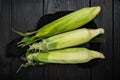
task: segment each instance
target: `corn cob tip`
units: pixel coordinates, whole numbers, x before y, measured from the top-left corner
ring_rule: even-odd
[[[97,51],[91,50],[92,53],[95,58],[99,58],[104,59],[105,57],[103,53]]]
[[[104,29],[103,28],[99,28],[95,30],[97,31],[96,32],[100,34],[104,34]]]
[[[99,30],[102,35],[104,33],[104,29],[102,28],[97,29]]]
[[[105,57],[103,53],[99,53],[101,59],[105,59]]]
[[[101,11],[101,7],[99,6],[94,6],[91,8],[95,8],[98,12]]]

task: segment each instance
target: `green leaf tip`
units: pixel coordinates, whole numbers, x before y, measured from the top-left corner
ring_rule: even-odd
[[[28,32],[24,32],[26,33],[18,31],[17,31],[11,27],[11,30],[16,33],[20,35],[21,36],[26,37],[24,36],[29,36],[36,33],[38,31]]]
[[[105,42],[104,38],[99,37],[95,37],[97,38],[93,38],[93,39],[89,41],[92,43],[101,43]]]

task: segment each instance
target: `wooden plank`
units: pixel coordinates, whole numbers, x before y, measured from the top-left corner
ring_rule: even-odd
[[[105,30],[105,32],[104,37],[105,41],[102,45],[101,43],[101,47],[100,51],[103,52],[106,58],[107,59],[101,60],[99,60],[97,65],[93,67],[92,68],[92,80],[109,80],[113,79],[113,58],[114,60],[113,53],[113,29],[112,18],[113,20],[112,15],[113,15],[112,12],[112,0],[96,0],[98,1],[94,0],[91,0],[91,6],[97,6],[95,5],[100,6],[101,6],[102,10],[101,12],[95,20],[95,21],[99,27],[103,27]]]
[[[12,27],[16,30],[24,32],[28,31],[32,31],[36,29],[38,24],[39,24],[39,20],[40,18],[43,14],[43,0],[12,0],[12,17],[11,15],[12,19]],[[20,72],[16,74],[16,72],[22,62],[19,57],[20,57],[21,53],[24,54],[26,53],[23,50],[22,52],[23,49],[16,48],[15,44],[19,40],[15,39],[20,37],[15,33],[13,32],[12,31],[11,36],[13,40],[14,41],[10,43],[12,46],[12,48],[10,48],[12,52],[13,50],[15,51],[10,53],[14,56],[12,59],[12,79],[15,80],[42,80],[44,79],[43,68],[44,70],[43,66],[39,66],[26,68],[21,70]]]
[[[10,12],[11,14],[10,6],[11,8],[10,0],[0,0],[0,38],[1,36],[0,41],[0,64],[1,62],[0,67],[0,79],[2,80],[6,80],[11,79],[11,58],[6,57],[6,50],[7,42],[8,44],[10,40],[11,41],[9,32],[10,34],[11,30],[10,32],[11,20],[11,16]]]
[[[120,71],[120,53],[119,55],[120,51],[120,37],[119,33],[120,27],[119,28],[120,24],[120,20],[119,22],[120,14],[120,8],[119,4],[120,6],[120,1],[118,0],[114,0],[114,7],[113,5],[114,9],[114,26],[113,24],[114,28],[114,74],[115,72],[114,76],[114,80],[120,80],[120,75],[119,77]]]
[[[59,0],[44,0],[44,12],[45,14],[54,13],[60,11],[71,11],[76,10],[80,8],[89,6],[89,0],[80,0],[82,1],[78,0],[74,0],[76,1],[72,0],[64,0],[66,1],[62,0],[57,1]]]
[[[45,80],[90,80],[90,68],[89,66],[84,68],[83,69],[83,65],[68,65],[52,64],[47,64],[49,65],[45,65]],[[44,15],[48,14],[52,14],[54,15],[50,15],[46,16],[45,17],[47,21],[45,22],[47,23],[60,17],[70,12],[64,12],[66,11],[73,11],[80,8],[87,6],[89,6],[89,0],[44,0]],[[57,12],[59,13],[53,14],[56,12]],[[62,12],[58,12],[60,11],[64,11]]]

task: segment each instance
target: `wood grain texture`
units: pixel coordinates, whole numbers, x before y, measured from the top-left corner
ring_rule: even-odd
[[[120,13],[120,1],[118,0],[66,0],[0,0],[0,52],[0,80],[119,80],[120,78],[119,76],[120,72],[120,48],[119,50],[120,46],[119,28],[120,22],[119,23]],[[104,60],[92,61],[92,65],[94,62],[95,64],[91,66],[91,62],[86,64],[70,65],[50,64],[49,64],[42,66],[31,67],[23,69],[18,73],[16,75],[16,70],[17,70],[21,63],[23,63],[18,56],[24,54],[25,50],[26,49],[21,49],[16,47],[16,42],[19,40],[20,36],[15,33],[11,31],[10,27],[14,28],[16,30],[24,32],[28,31],[32,31],[36,29],[41,27],[47,23],[64,15],[70,13],[69,11],[74,11],[78,9],[83,7],[87,7],[88,6],[101,6],[102,10],[100,14],[95,18],[95,21],[98,26],[99,27],[103,27],[105,30],[105,34],[102,36],[105,38],[105,42],[102,44],[100,44],[100,48],[99,50],[99,46],[95,46],[95,48],[91,47],[89,48],[94,49],[103,52],[106,57],[106,59]],[[57,12],[59,12],[60,13],[55,14],[58,16],[51,15],[47,15],[49,14],[53,14]],[[60,12],[58,11],[63,11],[65,12]]]
[[[74,0],[76,1],[72,0],[44,0],[44,12],[45,14],[54,13],[60,11],[72,11],[76,10],[80,8],[89,6],[89,0]]]
[[[80,65],[65,65],[53,64],[49,64],[45,66],[45,73],[46,77],[45,75],[45,80],[80,80],[78,79],[83,80],[90,80],[90,67],[87,67],[85,68]],[[80,8],[87,6],[89,6],[89,0],[75,0],[77,1],[71,0],[44,0],[44,15],[47,14],[54,14],[55,12],[64,11],[73,11]],[[59,16],[59,15],[61,16],[64,12],[60,15],[59,12],[57,16]]]
[[[114,37],[114,80],[120,80],[120,75],[119,77],[120,73],[120,34],[119,36],[120,32],[119,29],[120,31],[120,19],[119,21],[120,17],[120,1],[118,0],[114,0],[114,7],[113,5],[114,9],[113,8],[114,12],[114,26],[113,24],[114,28],[114,35],[113,33]]]
[[[92,68],[92,80],[113,80],[113,58],[114,60],[113,53],[113,24],[112,20],[113,18],[112,14],[113,16],[112,11],[112,0],[96,0],[98,1],[94,0],[91,0],[91,6],[97,6],[97,5],[101,6],[102,10],[98,17],[95,19],[96,23],[99,27],[103,27],[105,29],[105,33],[103,37],[104,37],[105,41],[101,46],[100,52],[101,50],[104,54],[106,58],[105,60],[100,60],[98,65]]]
[[[2,80],[12,79],[11,78],[11,58],[7,58],[6,53],[6,48],[7,44],[11,41],[10,35],[11,29],[10,31],[11,19],[11,13],[10,15],[11,11],[11,2],[6,0],[0,0],[0,38],[1,36],[0,41],[0,64],[1,62],[0,67],[0,76]]]
[[[14,29],[20,31],[24,32],[28,31],[32,31],[36,29],[38,22],[40,18],[43,14],[43,0],[12,0],[11,3],[12,4],[11,9],[12,7],[11,13],[12,13],[11,17],[12,19],[11,24]],[[21,64],[22,63],[23,63],[20,59],[20,57],[16,57],[16,56],[12,58],[12,79],[15,80],[40,80],[38,79],[42,80],[44,79],[43,68],[43,66],[36,66],[35,68],[31,67],[23,69],[18,73],[16,74],[17,69],[18,69]],[[12,38],[15,39],[19,37],[16,33],[12,32],[11,35]],[[12,52],[13,55],[18,54],[18,51],[17,50],[14,52]],[[16,39],[15,41],[10,43],[10,45],[13,45],[11,46],[15,45]],[[9,48],[11,49],[15,49],[17,48]],[[26,52],[22,53],[25,54],[25,53]]]

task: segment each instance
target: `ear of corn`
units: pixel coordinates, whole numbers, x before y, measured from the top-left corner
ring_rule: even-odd
[[[99,52],[92,50],[90,50],[86,48],[67,48],[69,49],[56,50],[45,53],[37,53],[28,55],[27,58],[28,61],[32,61],[33,59],[40,62],[40,63],[42,62],[45,63],[43,62],[48,63],[54,63],[69,64],[74,64],[81,63],[85,63],[93,59],[98,58],[105,58],[103,54]]]
[[[50,63],[54,63],[65,64],[76,64],[89,62],[91,60],[96,58],[100,58],[104,59],[105,58],[103,54],[97,51],[86,49],[88,48],[66,48],[68,49],[56,50],[45,53],[39,52],[32,54],[31,54],[26,57],[27,59],[27,63],[25,64],[23,64],[18,68],[17,73],[19,72],[22,67],[25,67],[38,65],[42,65]]]
[[[63,48],[75,46],[85,43],[89,41],[96,36],[100,34],[103,34],[104,33],[104,29],[102,28],[94,29],[90,29],[82,28],[84,29],[80,29],[71,31],[57,35],[53,36],[49,38],[45,39],[42,41],[38,43],[35,43],[31,46],[30,46],[29,50],[43,50],[41,51],[49,50],[62,49]]]
[[[15,31],[17,32],[17,33],[23,36],[25,36],[18,44],[23,47],[32,43],[43,38],[49,37],[57,34],[72,30],[82,26],[87,23],[94,19],[100,11],[100,7],[98,6],[94,7],[91,7],[83,8],[74,12],[71,13],[52,22],[44,26],[38,30],[32,33],[32,32],[27,34],[28,33],[23,33]],[[29,37],[31,34],[34,36]]]

